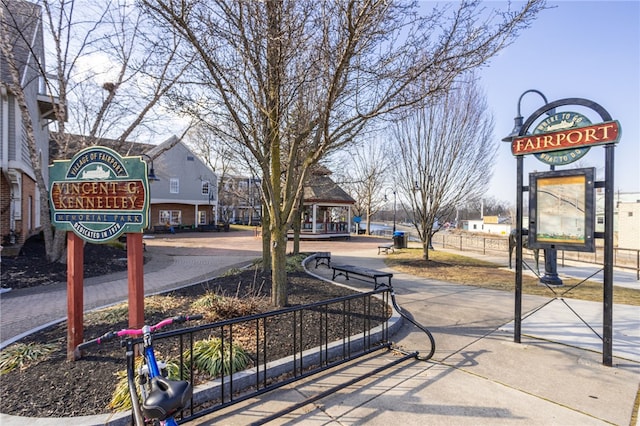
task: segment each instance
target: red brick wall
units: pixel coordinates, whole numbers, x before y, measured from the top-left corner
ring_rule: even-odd
[[[195,206],[176,203],[167,203],[165,204],[157,204],[151,205],[150,210],[150,218],[149,227],[164,225],[163,223],[160,223],[160,210],[164,210],[181,211],[182,225],[195,225]]]
[[[36,211],[36,182],[28,176],[23,174],[22,179],[22,219],[20,228],[21,230],[21,242],[23,242],[30,236],[36,233],[35,225],[36,223],[36,215],[40,213]],[[31,213],[31,221],[27,216]],[[29,228],[29,224],[31,224],[31,228]],[[31,205],[29,209],[29,204]]]
[[[5,236],[9,234],[10,218],[10,187],[9,183],[6,179],[4,174],[0,174],[0,237],[2,237],[1,243]]]
[[[36,186],[35,182],[27,174],[22,174],[21,205],[21,219],[15,220],[15,231],[19,234],[15,244],[22,244],[27,238],[35,233],[36,215],[40,213],[35,208],[36,193],[35,195]],[[8,180],[2,175],[0,183],[0,234],[3,239],[10,234],[11,226],[11,186]],[[31,222],[28,217],[29,213],[31,214]],[[29,230],[29,222],[32,226]],[[31,208],[28,207],[31,202]]]

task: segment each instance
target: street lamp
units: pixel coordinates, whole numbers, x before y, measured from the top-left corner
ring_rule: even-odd
[[[396,205],[397,195],[395,190],[392,190],[393,196],[394,196],[393,213],[393,232],[395,235],[396,229]],[[389,190],[385,191],[384,199],[386,203],[388,200],[386,193]]]
[[[145,157],[148,159],[148,163],[150,163],[150,167],[147,176],[149,181],[157,181],[161,180],[155,175],[153,160],[148,154],[143,153],[139,155],[143,156],[141,157]]]
[[[517,184],[518,188],[517,192],[516,209],[516,276],[515,307],[514,340],[516,343],[520,343],[520,339],[522,324],[522,239],[523,223],[522,225],[523,178],[524,160],[522,154],[516,157],[517,165]],[[544,284],[555,285],[562,285],[562,280],[558,279],[556,249],[544,249],[544,265],[545,273],[544,277],[540,278],[540,282]],[[548,102],[546,97],[539,90],[529,89],[522,93],[518,99],[518,108],[516,117],[514,119],[514,127],[510,134],[501,140],[510,143],[516,138],[524,135],[527,130],[523,128],[523,118],[520,109],[522,98],[528,93],[536,93],[541,96],[547,106]],[[551,108],[545,112],[550,116],[555,114],[555,108]]]
[[[519,136],[522,129],[523,123],[523,118],[521,114],[521,102],[524,96],[528,93],[534,92],[540,95],[543,99],[546,105],[548,101],[544,94],[539,91],[535,89],[529,89],[521,94],[518,101],[517,108],[517,115],[514,119],[514,127],[510,134],[502,139],[502,141],[510,143]],[[555,114],[555,107],[545,113],[549,116]]]
[[[545,275],[540,280],[541,283],[555,286],[562,285],[562,280],[558,277],[557,270],[557,253],[555,249],[544,249],[545,265]],[[522,93],[518,99],[517,110],[517,114],[514,120],[514,127],[510,134],[502,139],[502,141],[510,143],[515,139],[523,135],[529,129],[523,129],[523,117],[521,113],[521,102],[524,96],[529,93],[536,93],[541,96],[546,105],[549,102],[543,93],[534,89],[529,89]],[[518,181],[517,220],[516,227],[518,230],[519,241],[516,250],[516,256],[519,260],[520,266],[522,257],[522,240],[521,236],[522,228],[522,188],[523,190],[522,180],[523,160],[522,156],[518,156]],[[519,271],[516,267],[516,280],[521,282],[521,265]],[[552,108],[545,112],[549,117],[556,113],[555,108]],[[551,166],[551,170],[554,170],[554,166]],[[519,282],[516,282],[517,287]]]

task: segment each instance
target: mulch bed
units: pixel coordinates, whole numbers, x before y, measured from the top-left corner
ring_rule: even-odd
[[[52,263],[47,262],[43,237],[39,234],[27,240],[21,249],[19,255],[14,257],[2,256],[2,264],[0,279],[1,287],[16,289],[47,285],[59,282],[66,282],[67,265],[59,262]],[[88,278],[127,270],[127,252],[120,247],[104,244],[96,244],[86,243],[84,249],[84,277]]]
[[[107,406],[117,379],[115,373],[125,369],[124,350],[115,342],[87,353],[81,360],[73,362],[66,361],[66,323],[61,323],[26,337],[18,343],[36,342],[57,344],[58,348],[47,360],[19,371],[14,371],[0,377],[0,412],[14,415],[36,417],[66,417],[98,414],[108,412]],[[251,297],[265,300],[262,310],[270,310],[268,303],[270,296],[270,278],[250,270],[238,274],[218,278],[205,285],[195,285],[171,293],[180,302],[161,312],[145,313],[145,321],[151,324],[169,316],[188,313],[192,302],[204,294],[211,291],[229,297]],[[354,294],[354,291],[313,278],[302,272],[289,273],[289,305],[299,305]],[[268,324],[270,340],[283,343],[271,345],[269,359],[279,359],[291,354],[291,325],[285,322],[273,321]],[[86,340],[99,336],[109,331],[127,328],[126,320],[89,321],[85,318],[84,336]],[[311,315],[307,315],[305,327],[312,327],[318,320]],[[341,332],[329,327],[329,341]],[[34,286],[33,281],[26,279],[25,286]],[[28,271],[15,276],[26,278]],[[14,280],[11,286],[20,287],[20,283]],[[3,259],[3,282],[5,271],[5,259]],[[92,256],[104,256],[96,251]],[[318,344],[310,339],[307,344]],[[92,261],[84,265],[96,265]]]

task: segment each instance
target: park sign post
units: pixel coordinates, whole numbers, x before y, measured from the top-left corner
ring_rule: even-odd
[[[144,321],[144,286],[142,233],[147,224],[149,201],[149,189],[146,163],[139,157],[122,157],[112,149],[98,146],[93,146],[80,151],[70,160],[57,160],[50,167],[50,189],[49,194],[53,226],[67,232],[67,358],[72,361],[82,356],[74,350],[83,340],[83,283],[84,241],[95,243],[105,243],[115,239],[126,233],[127,250],[129,325],[133,327],[141,327]]]
[[[593,101],[581,98],[567,98],[547,103],[534,111],[524,122],[520,112],[520,102],[525,94],[532,92],[540,94],[546,103],[546,97],[533,88],[520,95],[514,129],[503,141],[511,143],[511,150],[516,159],[516,226],[517,232],[515,290],[514,341],[520,343],[522,320],[522,255],[523,237],[527,236],[528,248],[545,249],[545,276],[540,279],[541,284],[551,285],[556,273],[556,250],[595,251],[594,238],[603,239],[603,330],[601,338],[603,343],[603,365],[612,366],[613,312],[614,214],[614,148],[621,138],[621,126],[604,107]],[[555,170],[556,166],[568,165],[580,159],[594,146],[603,146],[605,155],[604,168],[604,180],[595,181],[595,168]],[[530,173],[528,186],[524,184],[524,157],[532,153],[538,160],[551,166],[550,171]],[[595,189],[604,189],[604,232],[595,232],[595,210],[594,193]],[[529,222],[526,227],[523,222],[524,192],[529,192]],[[586,115],[599,121],[595,123]]]
[[[149,203],[149,192],[146,163],[139,157],[121,157],[117,152],[105,147],[93,146],[78,152],[71,160],[57,161],[50,167],[50,198],[52,210],[52,223],[59,229],[71,231],[84,240],[95,243],[109,242],[124,233],[135,232],[141,233],[147,225],[147,214]]]

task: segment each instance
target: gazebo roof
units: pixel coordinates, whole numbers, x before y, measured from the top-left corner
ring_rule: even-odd
[[[328,175],[330,172],[323,168],[312,173],[307,180],[304,190],[303,202],[306,204],[313,203],[353,204],[355,204],[355,200],[332,180]]]

